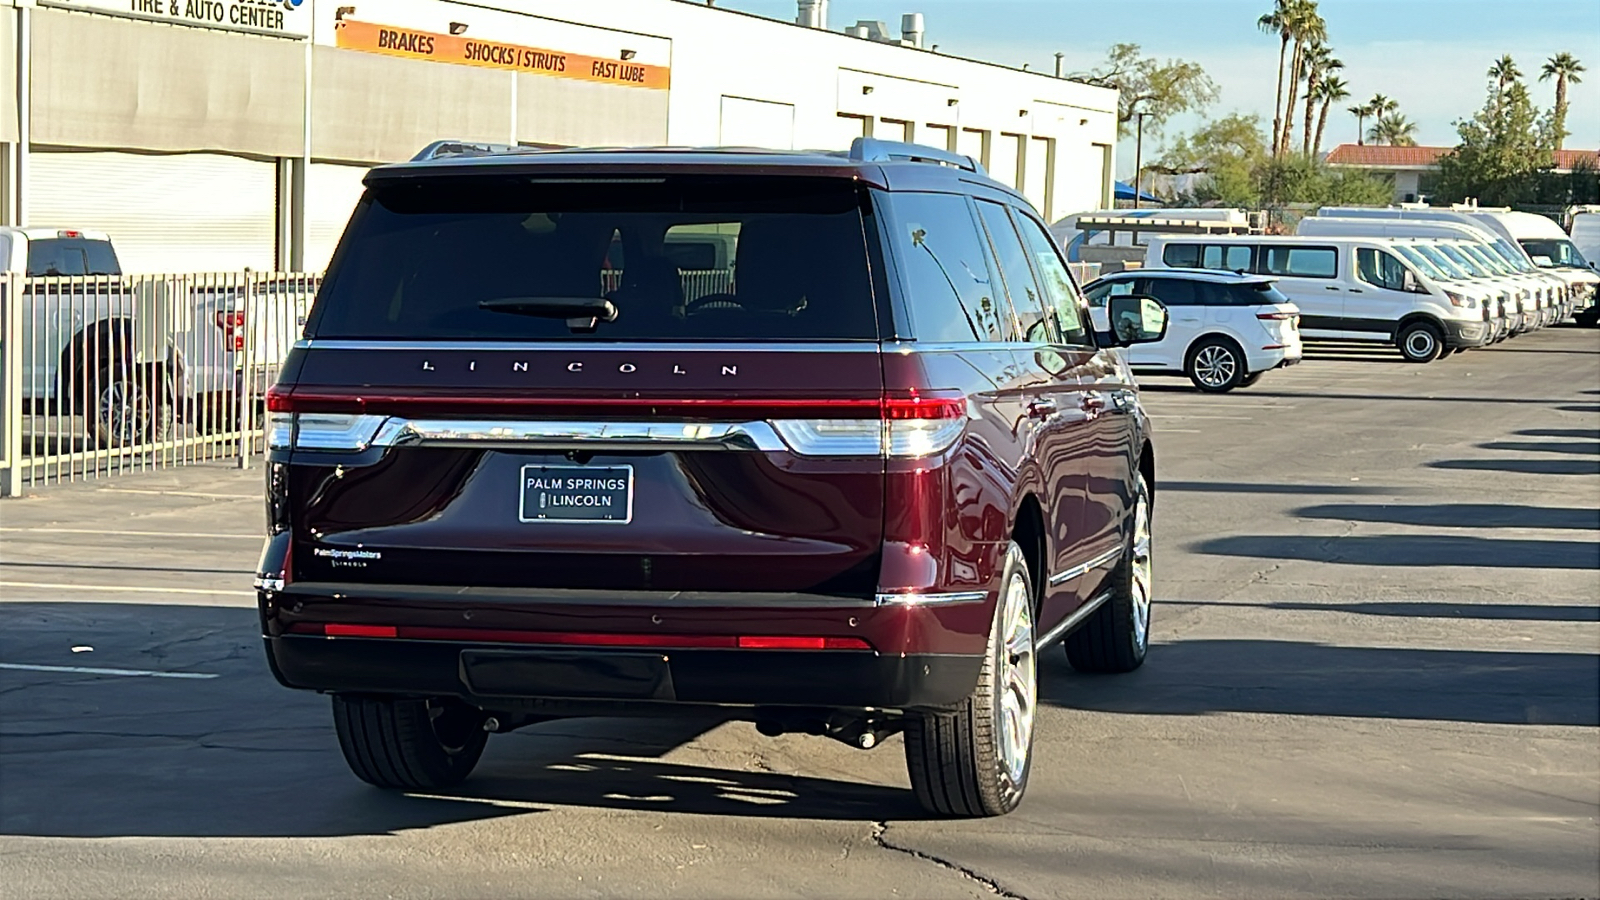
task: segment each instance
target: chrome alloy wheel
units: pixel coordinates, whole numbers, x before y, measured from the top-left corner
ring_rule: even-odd
[[[1133,635],[1136,646],[1142,651],[1147,645],[1152,601],[1152,549],[1150,503],[1148,493],[1141,480],[1140,489],[1136,503],[1131,565],[1131,598]]]
[[[1037,689],[1032,602],[1025,579],[1020,572],[1014,572],[1005,588],[1001,621],[1003,648],[1000,706],[1000,763],[1013,784],[1020,783],[1027,767],[1037,698]]]
[[[1208,387],[1220,387],[1227,384],[1235,377],[1239,364],[1233,353],[1225,347],[1214,344],[1202,348],[1196,355],[1194,362],[1195,377]]]

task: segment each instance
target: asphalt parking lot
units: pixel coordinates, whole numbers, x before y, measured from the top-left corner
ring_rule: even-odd
[[[926,820],[908,790],[898,738],[869,753],[801,735],[766,740],[744,723],[566,720],[495,738],[475,775],[450,795],[388,795],[357,782],[340,758],[325,698],[280,689],[264,667],[249,584],[262,526],[259,472],[208,466],[46,489],[0,506],[0,884],[14,897],[487,897],[533,896],[1170,897],[1597,897],[1600,886],[1600,334],[1560,327],[1421,367],[1391,353],[1329,351],[1234,395],[1200,396],[1179,380],[1151,379],[1145,397],[1158,429],[1156,641],[1146,667],[1131,676],[1078,676],[1058,650],[1045,654],[1034,778],[1021,810],[995,821]]]

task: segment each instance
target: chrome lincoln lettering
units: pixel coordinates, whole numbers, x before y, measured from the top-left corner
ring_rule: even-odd
[[[618,371],[625,374],[630,374],[637,371],[637,366],[630,363],[624,363],[619,366]]]
[[[475,371],[476,365],[476,361],[474,360],[469,362],[469,371]]]
[[[429,361],[425,360],[421,364],[422,371],[434,371],[434,367]]]
[[[520,371],[524,372],[528,371],[528,363],[524,361],[517,361],[512,364],[513,371]]]
[[[678,375],[682,375],[687,374],[685,370],[683,370],[681,366],[675,364],[673,368],[673,374]]]
[[[737,376],[737,366],[730,366],[724,365],[722,367],[721,374],[725,376]]]
[[[581,362],[573,362],[568,364],[567,369],[570,372],[578,372],[582,371],[583,363]]]

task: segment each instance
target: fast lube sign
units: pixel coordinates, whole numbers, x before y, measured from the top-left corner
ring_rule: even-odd
[[[309,3],[304,0],[67,0],[72,7],[175,24],[218,29],[270,33],[302,37],[310,35],[311,15]]]

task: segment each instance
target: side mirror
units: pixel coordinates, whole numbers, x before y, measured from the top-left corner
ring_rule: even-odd
[[[1168,310],[1157,299],[1142,295],[1122,295],[1110,297],[1108,303],[1108,316],[1113,341],[1116,346],[1127,346],[1140,343],[1152,343],[1164,339],[1168,326]]]
[[[1402,288],[1405,292],[1423,292],[1413,271],[1407,269],[1403,271]]]

